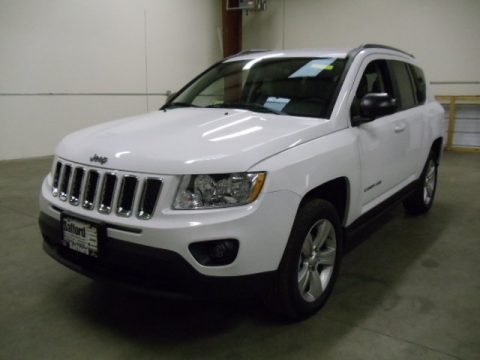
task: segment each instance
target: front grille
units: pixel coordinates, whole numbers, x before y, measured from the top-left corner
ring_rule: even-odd
[[[161,191],[162,181],[156,178],[138,176],[108,171],[104,172],[73,165],[58,161],[55,166],[52,185],[52,195],[73,206],[81,206],[87,210],[96,210],[103,214],[114,213],[119,216],[128,217],[135,213],[139,219],[147,220],[152,217]]]

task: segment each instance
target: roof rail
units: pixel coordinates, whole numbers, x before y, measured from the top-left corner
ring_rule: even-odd
[[[380,44],[366,43],[365,44],[361,44],[358,49],[360,51],[364,49],[377,48],[385,49],[390,50],[396,51],[404,54],[410,57],[415,58],[414,55],[400,49],[393,47]]]

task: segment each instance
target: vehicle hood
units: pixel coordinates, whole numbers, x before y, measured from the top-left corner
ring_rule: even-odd
[[[247,110],[180,108],[164,111],[159,111],[105,123],[78,131],[65,137],[57,147],[56,156],[79,163],[111,169],[169,175],[180,174],[222,173],[245,171],[260,161],[282,151],[323,135],[329,131],[328,120],[251,112]],[[108,158],[104,164],[91,160],[96,154],[97,158]]]

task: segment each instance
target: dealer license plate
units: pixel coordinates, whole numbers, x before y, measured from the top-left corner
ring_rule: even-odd
[[[74,251],[93,257],[98,257],[98,243],[99,231],[98,227],[90,223],[63,215],[62,221],[63,237],[63,245]]]

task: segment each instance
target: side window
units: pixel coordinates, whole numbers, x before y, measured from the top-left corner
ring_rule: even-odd
[[[363,73],[352,104],[351,111],[351,117],[360,115],[359,105],[362,98],[369,93],[387,93],[393,96],[393,89],[387,68],[386,61],[384,60],[374,60],[368,64]]]
[[[408,68],[406,63],[400,61],[392,60],[388,62],[396,82],[399,100],[399,110],[405,110],[416,106],[416,97],[414,93],[412,84]]]
[[[409,64],[409,66],[414,82],[415,86],[415,90],[417,101],[419,104],[423,104],[425,102],[426,98],[426,85],[424,73],[422,69],[416,66]]]

